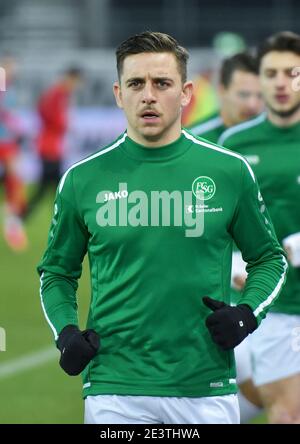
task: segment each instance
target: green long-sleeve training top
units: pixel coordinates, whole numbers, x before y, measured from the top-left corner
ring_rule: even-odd
[[[83,259],[87,252],[89,258],[92,294],[87,326],[99,333],[102,347],[83,373],[83,396],[103,394],[196,397],[222,395],[236,392],[234,356],[232,351],[223,351],[213,342],[204,322],[211,311],[201,302],[204,295],[229,303],[232,244],[236,242],[248,264],[247,284],[239,302],[249,304],[259,324],[278,295],[284,283],[287,264],[259,192],[255,177],[247,161],[240,155],[196,137],[183,129],[180,138],[171,144],[156,148],[147,148],[136,143],[125,133],[109,146],[72,166],[63,176],[58,187],[47,249],[38,268],[41,278],[41,298],[44,312],[56,339],[61,330],[68,324],[78,325],[76,295],[77,281],[81,274]]]

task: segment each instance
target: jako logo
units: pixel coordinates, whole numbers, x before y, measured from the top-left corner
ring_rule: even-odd
[[[199,177],[195,179],[192,185],[192,191],[194,195],[195,195],[197,199],[206,200],[207,200],[211,199],[214,195],[216,191],[216,186],[214,182],[210,177],[204,176],[199,176]]]
[[[6,333],[4,328],[0,327],[0,351],[6,351]]]
[[[126,190],[120,190],[122,191],[115,192],[105,193],[104,198],[104,202],[106,202],[110,200],[114,200],[128,197],[128,191]]]

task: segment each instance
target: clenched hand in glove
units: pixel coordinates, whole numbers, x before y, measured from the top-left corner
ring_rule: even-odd
[[[93,330],[80,331],[76,325],[68,325],[60,332],[57,342],[57,347],[61,352],[60,365],[67,374],[72,376],[80,374],[91,360],[97,353],[100,346],[100,342],[99,335]]]
[[[235,306],[231,306],[220,301],[207,297],[203,297],[203,303],[214,312],[206,318],[206,325],[211,335],[213,340],[218,346],[224,350],[232,349],[242,342],[245,338],[257,328],[257,321],[251,309],[248,305],[242,304]]]

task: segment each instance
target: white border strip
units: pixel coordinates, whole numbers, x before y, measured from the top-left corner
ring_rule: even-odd
[[[52,332],[53,332],[55,341],[58,339],[58,335],[57,331],[54,326],[51,322],[46,312],[46,311],[43,300],[42,293],[42,289],[44,272],[43,272],[40,278],[40,295],[41,303],[44,314],[45,317],[48,323],[51,328]]]
[[[261,312],[265,309],[265,307],[272,303],[272,302],[276,297],[280,290],[284,282],[287,268],[288,266],[287,262],[284,256],[282,256],[282,257],[284,264],[284,270],[280,279],[275,288],[268,298],[258,306],[254,312],[255,317],[258,317]]]
[[[247,129],[257,125],[263,122],[266,118],[267,117],[265,112],[255,118],[233,126],[224,131],[221,135],[218,141],[218,144],[223,145],[225,140],[232,135],[241,131],[245,129]]]
[[[189,132],[190,131],[196,135],[200,135],[204,133],[205,132],[215,129],[222,125],[223,125],[223,119],[219,116],[217,116],[205,122],[197,124],[196,125],[189,128]]]

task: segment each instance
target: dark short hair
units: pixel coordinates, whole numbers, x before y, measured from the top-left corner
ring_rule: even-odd
[[[300,35],[293,32],[287,31],[283,31],[270,36],[266,39],[258,49],[257,56],[258,54],[258,62],[260,66],[263,57],[268,53],[272,51],[287,52],[291,52],[300,55]]]
[[[229,87],[232,80],[233,75],[235,71],[241,71],[253,74],[258,76],[258,65],[256,57],[247,51],[241,52],[230,57],[225,59],[222,64],[220,72],[220,82],[225,88]]]
[[[182,82],[185,82],[187,78],[187,63],[189,56],[188,51],[178,44],[176,40],[168,34],[157,32],[146,31],[135,35],[122,42],[116,50],[117,69],[119,80],[121,76],[123,67],[123,63],[126,57],[131,55],[148,52],[151,53],[157,53],[168,52],[174,54],[175,58],[176,58],[180,74],[181,74]]]
[[[64,71],[64,75],[69,76],[67,77],[71,77],[82,78],[83,76],[83,69],[77,66],[70,66]]]

